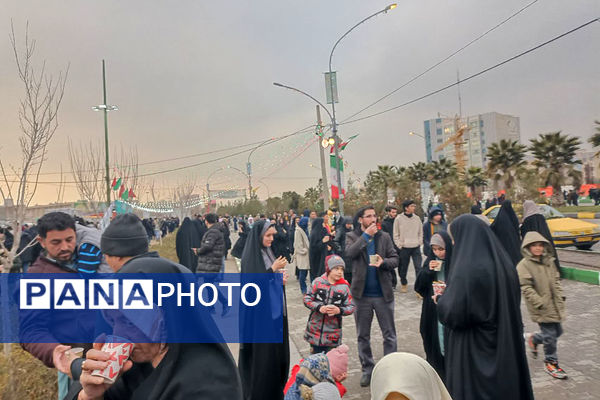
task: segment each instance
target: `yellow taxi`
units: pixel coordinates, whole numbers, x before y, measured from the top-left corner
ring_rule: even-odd
[[[547,221],[548,226],[553,238],[554,243],[556,247],[563,247],[574,246],[581,250],[588,250],[596,243],[600,240],[600,225],[578,219],[565,217],[562,213],[550,206],[545,204],[538,204],[540,211]],[[500,205],[495,205],[485,210],[482,214],[486,216],[491,222],[495,219],[500,209]]]

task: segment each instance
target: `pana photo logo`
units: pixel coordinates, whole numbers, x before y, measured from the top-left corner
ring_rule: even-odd
[[[220,291],[225,290],[228,306],[232,306],[233,289],[239,290],[241,302],[246,306],[251,307],[255,306],[261,301],[261,291],[259,286],[254,283],[225,282],[196,284],[195,282],[184,284],[180,283],[156,282],[156,289],[153,280],[146,279],[20,279],[20,309],[151,309],[156,305],[161,307],[165,299],[176,298],[177,307],[212,306],[217,302]]]

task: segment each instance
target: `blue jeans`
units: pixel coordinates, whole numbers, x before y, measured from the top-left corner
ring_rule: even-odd
[[[306,294],[307,290],[306,277],[307,279],[308,270],[306,270],[298,269],[298,278],[300,285],[300,289],[302,293],[302,294]]]

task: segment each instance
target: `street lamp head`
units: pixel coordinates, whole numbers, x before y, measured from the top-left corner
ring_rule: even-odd
[[[415,135],[415,132],[414,131],[410,131],[409,134],[409,135],[413,136],[411,135]]]
[[[397,3],[393,3],[386,7],[385,11],[389,11],[392,10],[397,7]]]
[[[280,87],[283,87],[283,85],[279,83],[275,82],[273,82],[273,85]]]

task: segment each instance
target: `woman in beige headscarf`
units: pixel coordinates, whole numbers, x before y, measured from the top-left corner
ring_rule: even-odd
[[[376,365],[373,371],[371,382],[371,400],[452,400],[446,388],[434,369],[425,360],[418,356],[410,353],[397,352],[386,355]]]

